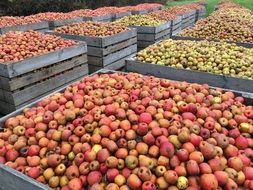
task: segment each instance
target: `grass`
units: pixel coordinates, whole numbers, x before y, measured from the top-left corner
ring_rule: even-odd
[[[174,6],[187,4],[199,1],[197,0],[179,0],[175,1],[170,1],[167,3],[167,7],[171,7]],[[207,4],[208,4],[207,7],[207,15],[208,15],[213,12],[215,7],[220,1],[221,0],[206,0]],[[253,5],[252,0],[233,0],[233,2],[237,3],[243,6],[252,10],[253,10]]]

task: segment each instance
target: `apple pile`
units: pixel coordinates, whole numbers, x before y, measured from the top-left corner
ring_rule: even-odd
[[[94,10],[88,9],[79,9],[81,10],[77,10],[70,12],[70,14],[75,15],[77,17],[89,17],[96,16],[96,13],[95,15]]]
[[[222,2],[224,3],[220,3],[218,6],[218,9],[222,9],[225,8],[223,9],[234,8],[244,8],[240,5],[232,2]]]
[[[20,61],[25,59],[28,58],[44,54],[75,45],[77,43],[74,41],[70,40],[66,40],[60,37],[52,35],[45,34],[39,33],[41,32],[32,31],[22,32],[18,31],[16,32],[9,32],[0,36],[0,63],[4,63]]]
[[[122,32],[129,30],[128,28],[117,23],[99,22],[83,22],[81,23],[73,24],[60,27],[54,29],[55,32],[63,33],[68,34],[85,36],[100,37],[110,36]]]
[[[173,20],[176,18],[176,15],[172,13],[167,9],[162,10],[153,12],[152,12],[146,15],[153,17],[157,19],[164,20],[168,21]]]
[[[223,189],[227,190],[248,189],[253,190],[253,138],[253,106],[245,105],[243,97],[237,97],[231,92],[225,92],[221,89],[212,89],[207,85],[193,84],[185,82],[179,82],[131,73],[126,74],[114,73],[112,74],[95,74],[71,85],[62,93],[57,93],[41,101],[34,107],[25,109],[22,114],[10,118],[5,121],[4,131],[0,133],[0,162],[21,172],[55,189],[62,190],[175,190],[214,190]]]
[[[177,40],[168,39],[157,44],[155,44],[137,53],[137,60],[143,62],[161,65],[170,66],[181,69],[187,69],[196,70],[204,72],[208,72],[216,74],[228,75],[236,77],[241,77],[246,78],[253,79],[253,48],[246,48],[223,42],[211,42],[203,40],[204,41]]]
[[[42,22],[39,19],[27,17],[19,17],[7,16],[4,16],[0,17],[0,28],[3,27],[9,26],[20,25],[35,23]]]
[[[210,16],[197,22],[194,27],[183,30],[179,35],[192,37],[210,39],[231,41],[238,42],[253,43],[253,35],[252,31],[253,25],[253,17],[249,10],[235,8],[225,9],[225,12],[222,8],[215,12]]]
[[[132,15],[130,16],[126,16],[114,22],[115,23],[119,23],[126,26],[157,26],[165,23],[167,21],[146,15]]]
[[[103,12],[105,12],[107,14],[111,14],[124,13],[129,11],[125,9],[120,7],[116,7],[110,6],[112,7],[104,7],[98,8],[94,11]]]
[[[39,13],[34,15],[28,16],[30,18],[35,18],[46,21],[53,21],[60,20],[69,19],[77,17],[74,13],[73,15],[72,12],[68,13],[56,12],[47,12],[43,13]]]
[[[186,14],[192,11],[193,10],[187,7],[185,6],[187,5],[183,5],[181,6],[176,6],[168,8],[168,12],[169,10],[172,14],[181,15]]]

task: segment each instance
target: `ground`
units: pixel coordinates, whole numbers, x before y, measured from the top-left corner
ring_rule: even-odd
[[[169,7],[177,5],[181,5],[190,3],[195,2],[200,0],[178,0],[176,1],[169,1],[167,4],[168,8]],[[241,5],[250,9],[253,10],[253,5],[252,0],[233,0],[233,2],[241,4]],[[208,3],[207,12],[208,16],[211,12],[213,12],[214,9],[216,5],[220,0],[206,0],[207,4]]]

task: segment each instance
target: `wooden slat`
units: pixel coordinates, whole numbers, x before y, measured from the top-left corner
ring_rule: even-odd
[[[110,64],[122,58],[126,55],[132,54],[137,52],[137,46],[138,45],[134,44],[117,52],[110,54],[102,58],[95,57],[91,56],[88,56],[88,64],[94,65],[96,66],[105,67],[105,66]]]
[[[0,34],[4,34],[10,31],[22,31],[35,30],[48,29],[49,27],[49,23],[46,21],[41,21],[43,22],[35,23],[20,25],[16,25],[4,27],[0,28]]]
[[[1,83],[0,89],[9,90],[7,91],[12,91],[39,81],[45,79],[54,75],[70,69],[87,62],[87,54],[83,54],[83,55],[64,61],[61,62],[51,66],[52,67],[44,68],[43,69],[37,71],[28,73],[22,76],[14,78],[10,80],[9,79],[4,77],[0,77],[0,85]]]
[[[112,21],[114,21],[118,19],[122,18],[126,16],[130,16],[131,14],[131,12],[124,12],[122,13],[118,13],[113,15]]]
[[[23,90],[18,91],[13,93],[3,90],[0,89],[4,94],[4,98],[5,97],[4,101],[15,105],[15,106],[19,105],[44,93],[52,90],[59,86],[60,86],[84,75],[88,72],[88,68],[87,64],[83,64],[85,65],[75,67],[74,69],[67,71],[62,74],[56,76],[45,81],[26,88]]]
[[[148,10],[134,11],[135,10],[131,11],[132,16],[133,15],[137,15],[146,14],[148,13]]]
[[[169,29],[171,28],[167,29],[158,33],[154,34],[142,34],[138,33],[137,36],[137,40],[140,41],[147,41],[154,42],[166,35],[170,34],[171,29]]]
[[[88,55],[98,57],[102,57],[114,52],[115,52],[129,46],[133,44],[136,44],[137,42],[137,38],[135,37],[133,38],[131,38],[127,40],[110,46],[103,48],[94,47],[92,46],[88,46]]]
[[[171,25],[171,21],[169,21],[165,23],[158,26],[130,26],[131,28],[135,28],[137,29],[137,33],[143,33],[152,34],[157,33],[166,29],[170,28]]]
[[[89,65],[89,72],[90,74],[95,72],[99,70],[104,68],[105,69],[114,70],[118,70],[125,66],[125,60],[135,55],[135,53],[130,55],[129,55],[119,60],[104,67],[97,66],[93,65]]]
[[[83,54],[87,52],[87,48],[86,43],[80,41],[77,45],[59,50],[46,54],[33,57],[26,59],[22,61],[0,64],[0,75],[6,77],[12,78],[23,74],[37,69],[43,67],[45,67],[64,60]]]

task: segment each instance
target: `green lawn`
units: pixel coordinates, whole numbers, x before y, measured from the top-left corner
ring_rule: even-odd
[[[167,7],[168,7],[174,6],[187,4],[199,1],[197,0],[179,0],[175,1],[170,1],[167,3]],[[208,4],[207,9],[207,13],[208,15],[213,12],[215,7],[220,0],[206,0],[207,4]],[[245,7],[249,8],[249,9],[253,10],[253,0],[233,0],[233,2],[240,4]]]

